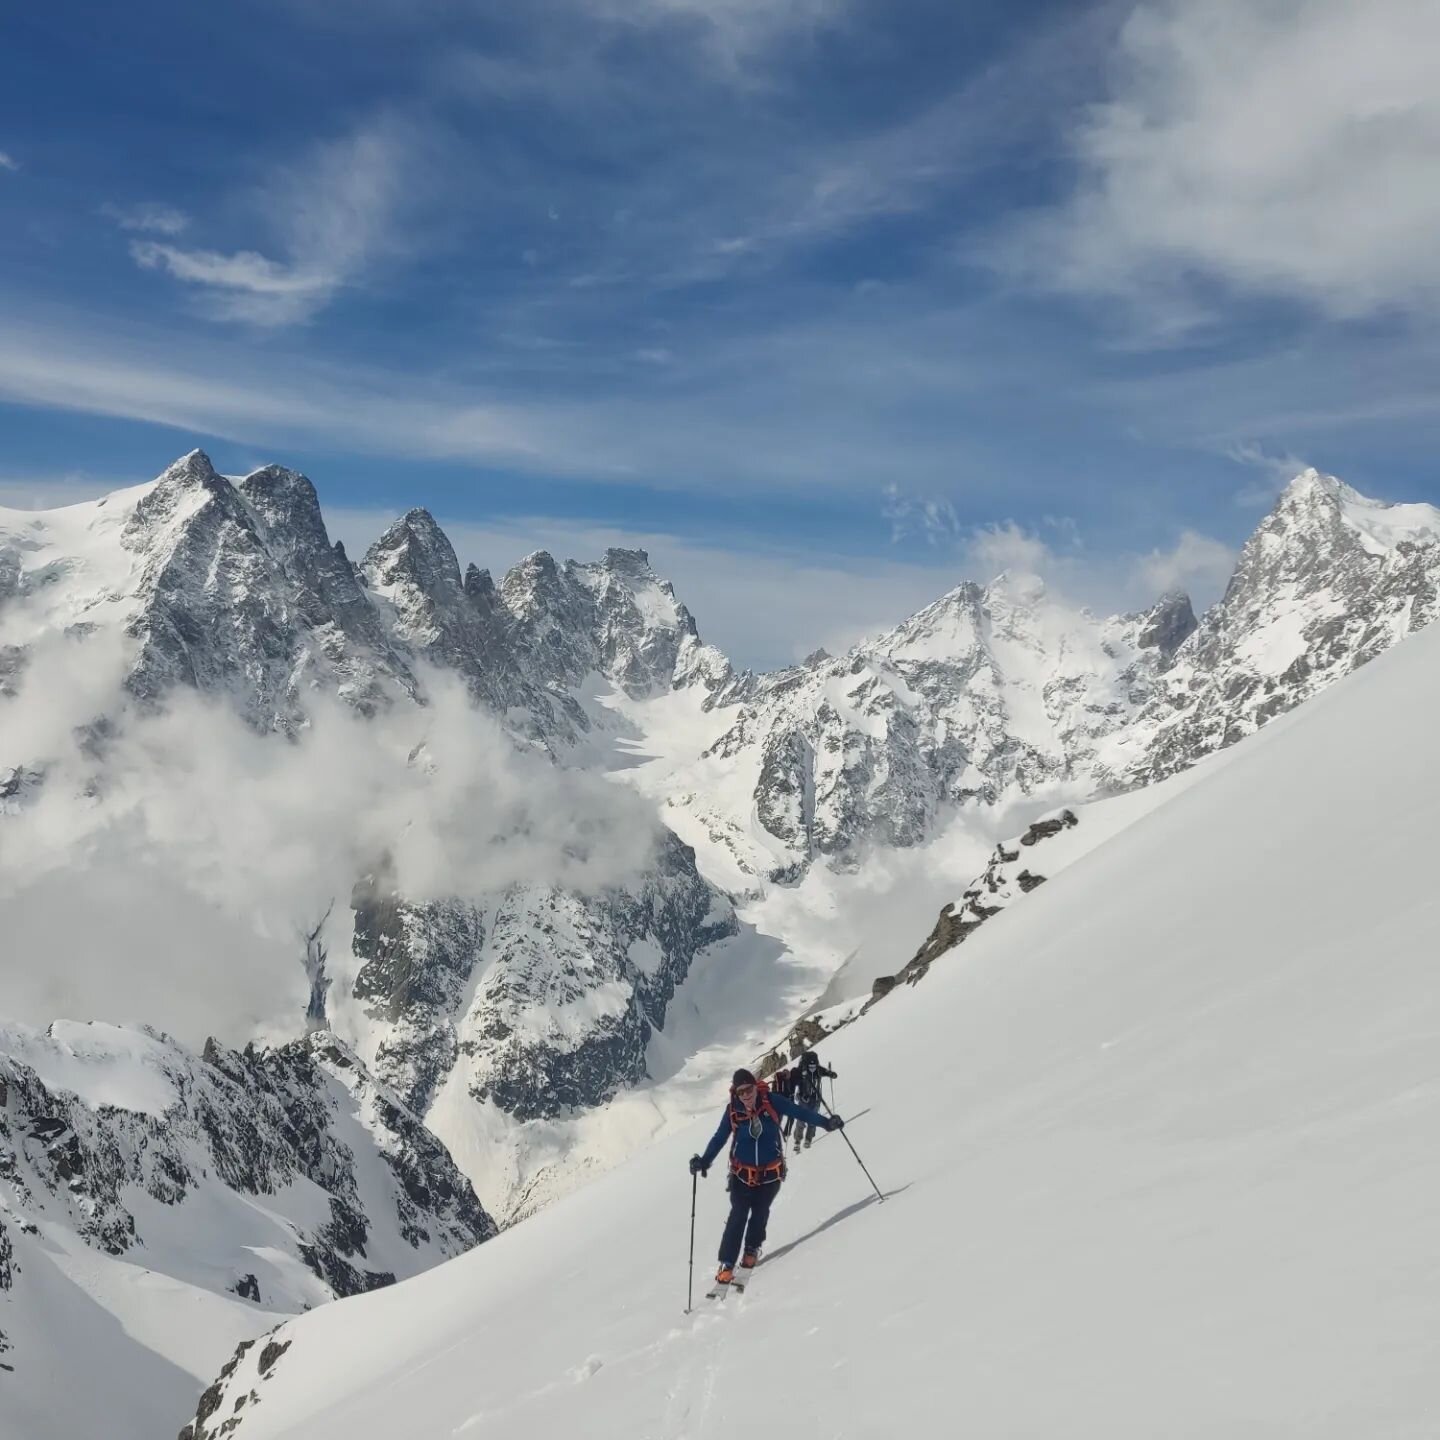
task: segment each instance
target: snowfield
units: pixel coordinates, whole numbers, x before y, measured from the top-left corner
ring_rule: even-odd
[[[773,1216],[770,1248],[752,1294],[717,1306],[698,1299],[712,1265],[724,1201],[718,1171],[700,1186],[695,1313],[684,1315],[690,1192],[685,1157],[702,1146],[714,1119],[698,1122],[477,1250],[391,1289],[325,1306],[250,1349],[207,1404],[197,1434],[245,1440],[477,1440],[482,1437],[696,1440],[775,1431],[858,1440],[898,1435],[1140,1440],[1181,1437],[1431,1437],[1440,1432],[1440,996],[1434,832],[1440,821],[1440,628],[1385,655],[1226,755],[1013,908],[824,1048],[853,1140],[889,1196],[878,1205],[840,1137],[828,1136],[797,1161]]]

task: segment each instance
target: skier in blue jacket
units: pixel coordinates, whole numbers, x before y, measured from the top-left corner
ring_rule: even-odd
[[[729,1179],[730,1210],[720,1244],[717,1284],[729,1284],[738,1258],[746,1271],[756,1266],[765,1239],[769,1213],[785,1174],[784,1146],[780,1126],[781,1113],[810,1125],[828,1129],[842,1129],[843,1121],[835,1114],[828,1117],[772,1092],[747,1069],[735,1071],[726,1110],[703,1156],[691,1157],[690,1173],[704,1176],[725,1143],[730,1138]]]

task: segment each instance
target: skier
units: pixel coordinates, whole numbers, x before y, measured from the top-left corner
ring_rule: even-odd
[[[772,1092],[793,1099],[794,1091],[795,1072],[789,1068],[782,1068],[774,1075],[771,1087]],[[786,1139],[790,1138],[795,1121],[794,1115],[786,1115],[782,1133]]]
[[[805,1053],[792,1073],[794,1097],[799,1106],[813,1110],[821,1103],[821,1077],[836,1078],[836,1071],[821,1065],[817,1052],[812,1050]],[[808,1148],[814,1138],[815,1124],[801,1123],[795,1130],[795,1149]]]
[[[734,1278],[736,1261],[747,1274],[757,1264],[766,1234],[769,1212],[785,1174],[784,1146],[780,1131],[780,1114],[788,1114],[812,1128],[841,1129],[844,1122],[837,1116],[826,1117],[796,1104],[786,1096],[774,1094],[749,1071],[742,1069],[735,1071],[726,1110],[703,1156],[691,1156],[690,1173],[705,1176],[728,1136],[731,1140],[728,1189],[731,1203],[718,1254],[717,1286],[727,1286]]]

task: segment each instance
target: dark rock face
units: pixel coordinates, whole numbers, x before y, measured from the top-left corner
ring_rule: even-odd
[[[226,1396],[227,1387],[244,1359],[257,1343],[252,1339],[241,1343],[232,1357],[221,1370],[219,1376],[202,1394],[198,1403],[196,1418],[180,1430],[177,1440],[218,1440],[234,1432],[239,1423],[235,1416],[209,1424],[219,1411]],[[237,1415],[244,1405],[255,1398],[254,1392],[242,1396],[234,1403],[233,1410]]]
[[[126,684],[140,701],[154,706],[175,686],[232,695],[247,721],[260,730],[292,730],[304,720],[304,689],[322,684],[366,713],[392,694],[413,692],[414,680],[361,593],[345,559],[330,547],[311,482],[293,472],[270,466],[236,485],[216,473],[204,453],[196,450],[169,468],[134,507],[120,540],[143,561],[137,608],[129,627],[140,646]]]
[[[362,567],[370,591],[392,606],[394,633],[404,645],[430,662],[455,671],[464,678],[478,700],[502,713],[519,681],[505,648],[504,623],[484,601],[482,586],[473,595],[464,584],[452,545],[427,510],[416,508],[394,523],[367,552]]]
[[[462,1040],[472,1094],[495,1103],[519,1120],[556,1116],[567,1109],[603,1103],[623,1085],[645,1078],[645,1048],[698,950],[736,932],[736,922],[728,906],[716,908],[714,893],[695,871],[693,852],[674,837],[666,837],[651,873],[637,890],[611,891],[590,900],[559,890],[528,891],[503,903],[496,912],[491,943],[496,959],[477,989]],[[612,997],[606,1012],[586,1027],[577,1041],[568,1015],[598,989]]]
[[[14,1286],[17,1270],[14,1258],[14,1248],[4,1221],[0,1218],[0,1292],[9,1292]],[[0,1357],[11,1348],[11,1343],[5,1333],[4,1328],[0,1326]],[[0,1361],[0,1367],[9,1370],[11,1366]]]
[[[645,1047],[699,950],[737,932],[733,912],[699,876],[691,849],[666,833],[647,876],[631,887],[586,896],[552,887],[516,887],[483,909],[451,901],[412,906],[371,880],[356,890],[356,953],[365,959],[354,990],[389,1025],[376,1057],[377,1071],[418,1111],[427,1106],[441,1080],[457,1069],[476,1099],[492,1101],[518,1121],[555,1117],[570,1109],[597,1105],[645,1075]]]
[[[1022,896],[1044,885],[1047,877],[1019,866],[1023,846],[1028,852],[1079,825],[1081,819],[1069,809],[1032,824],[1012,845],[998,844],[985,869],[966,889],[959,901],[945,904],[931,932],[905,966],[895,974],[878,977],[873,983],[870,999],[857,1011],[851,1011],[836,1023],[816,1016],[803,1017],[777,1046],[758,1061],[756,1071],[763,1078],[820,1043],[823,1039],[859,1018],[901,985],[919,983],[937,960],[967,940],[982,925]]]
[[[354,993],[387,1028],[376,1053],[376,1069],[414,1111],[423,1114],[457,1061],[459,1012],[464,989],[479,960],[486,933],[483,914],[476,906],[461,902],[432,902],[421,906],[407,903],[384,874],[364,878],[356,887],[351,902],[355,915],[352,952],[364,962],[355,980]]]
[[[1179,648],[1199,627],[1189,596],[1182,593],[1167,593],[1146,616],[1138,638],[1138,644],[1145,649],[1156,649],[1167,660],[1171,659]]]
[[[1067,809],[1052,817],[1031,824],[1012,849],[1003,842],[997,846],[984,872],[965,890],[959,902],[944,906],[933,930],[911,960],[872,997],[872,1003],[901,983],[913,984],[922,979],[936,960],[963,942],[983,924],[1022,895],[1030,893],[1045,883],[1045,876],[1017,866],[1022,847],[1033,848],[1079,825],[1080,821],[1074,811]]]
[[[1066,810],[1058,816],[1050,819],[1034,822],[1020,838],[1019,844],[1023,846],[1033,846],[1042,840],[1050,838],[1078,824],[1078,819],[1072,811]],[[1002,860],[1015,859],[1014,855],[1005,853],[1002,846],[998,853]]]
[[[290,606],[300,626],[312,636],[335,673],[339,694],[367,714],[386,702],[384,679],[391,678],[406,695],[415,693],[416,683],[406,658],[395,645],[369,601],[341,545],[331,546],[314,487],[307,477],[279,466],[268,466],[242,479],[235,488],[248,505],[269,553],[288,581]]]
[[[202,1060],[152,1032],[52,1026],[52,1044],[29,1042],[67,1055],[72,1041],[84,1042],[75,1053],[107,1074],[134,1072],[153,1093],[159,1076],[172,1100],[161,1112],[96,1105],[47,1085],[27,1062],[0,1051],[5,1104],[0,1109],[0,1193],[10,1214],[60,1221],[93,1247],[116,1256],[144,1244],[150,1266],[164,1269],[166,1233],[141,1234],[127,1194],[140,1193],[168,1208],[184,1206],[202,1191],[266,1198],[268,1208],[283,1210],[296,1184],[307,1182],[328,1197],[329,1221],[310,1231],[299,1218],[289,1223],[299,1257],[334,1295],[357,1293],[395,1278],[366,1266],[366,1252],[377,1226],[415,1249],[411,1270],[424,1269],[430,1258],[458,1254],[495,1234],[497,1229],[439,1141],[384,1088],[334,1036],[321,1032],[275,1049],[234,1051],[209,1043]],[[234,1292],[259,1301],[261,1285],[255,1271],[234,1266]],[[364,1165],[353,1147],[362,1143],[374,1152]],[[231,1237],[216,1235],[219,1261]],[[374,1175],[389,1177],[377,1190]],[[234,1259],[251,1258],[242,1247]]]

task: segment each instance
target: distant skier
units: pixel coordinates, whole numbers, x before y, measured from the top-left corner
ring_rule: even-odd
[[[748,1070],[736,1070],[725,1112],[703,1156],[693,1155],[689,1163],[690,1173],[704,1176],[729,1136],[730,1140],[729,1179],[730,1212],[726,1220],[718,1256],[717,1285],[727,1285],[733,1280],[737,1259],[746,1271],[756,1266],[766,1235],[769,1213],[785,1174],[784,1148],[780,1130],[780,1115],[789,1115],[812,1128],[841,1129],[844,1122],[837,1116],[826,1117],[799,1105],[785,1095],[774,1094]]]
[[[792,1072],[794,1098],[799,1106],[813,1110],[821,1104],[821,1085],[822,1077],[836,1078],[837,1072],[821,1065],[817,1052],[812,1050],[805,1053]],[[815,1124],[801,1123],[795,1130],[796,1149],[807,1148],[812,1143],[815,1129]]]
[[[771,1083],[771,1092],[790,1098],[794,1096],[795,1072],[787,1067],[776,1072]],[[796,1117],[787,1113],[783,1128],[783,1134],[786,1139],[790,1138]]]

